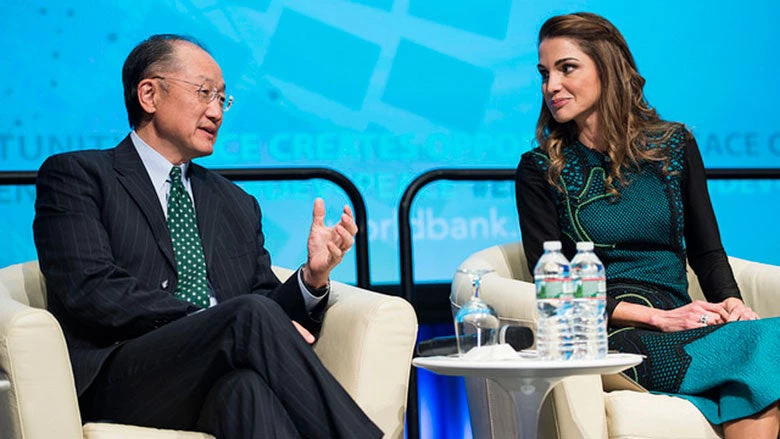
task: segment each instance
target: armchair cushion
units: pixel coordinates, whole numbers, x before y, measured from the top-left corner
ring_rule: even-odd
[[[83,426],[84,439],[215,439],[212,435],[196,432],[190,432],[175,430],[168,430],[135,426],[120,424],[98,423],[88,423]]]
[[[627,390],[622,390],[605,393],[604,407],[609,423],[609,438],[629,438],[666,439],[671,437],[716,439],[721,437],[722,431],[720,427],[711,425],[697,408],[691,403],[684,399],[665,395],[645,393]]]

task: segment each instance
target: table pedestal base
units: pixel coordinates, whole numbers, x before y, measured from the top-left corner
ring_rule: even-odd
[[[497,377],[487,378],[467,377],[465,380],[471,420],[473,438],[506,438],[510,431],[523,439],[532,439],[537,437],[539,412],[546,397],[552,389],[564,377]],[[497,385],[506,393],[505,399],[495,394]],[[514,405],[512,407],[499,407],[495,406],[503,400]],[[502,425],[505,421],[516,422],[516,425]]]

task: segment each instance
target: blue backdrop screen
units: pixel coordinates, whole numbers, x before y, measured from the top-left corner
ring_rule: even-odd
[[[644,4],[603,1],[528,2],[504,0],[407,0],[229,1],[207,0],[141,2],[119,1],[66,1],[8,2],[0,10],[4,54],[0,114],[0,170],[35,170],[48,155],[69,150],[112,147],[128,133],[120,79],[121,64],[134,45],[152,33],[185,33],[202,40],[220,64],[236,105],[227,114],[213,155],[199,162],[212,167],[328,166],[352,179],[367,198],[372,280],[377,283],[398,281],[397,206],[404,189],[414,177],[434,167],[515,167],[521,154],[533,146],[533,127],[540,108],[540,82],[536,68],[536,33],[543,20],[554,14],[587,9],[605,15],[622,30],[647,81],[646,93],[663,117],[688,124],[696,135],[707,167],[779,167],[780,133],[770,107],[780,90],[772,85],[773,63],[759,61],[774,52],[779,30],[770,21],[780,10],[775,2],[759,1],[743,8],[690,1]],[[511,183],[440,183],[428,187],[414,204],[412,215],[417,280],[448,280],[456,266],[470,252],[495,243],[520,239]],[[780,243],[771,221],[777,211],[768,201],[780,193],[777,181],[718,182],[709,185],[728,253],[775,264],[780,262],[772,250]],[[296,267],[303,259],[310,207],[315,196],[324,196],[333,222],[344,199],[337,188],[315,182],[244,185],[258,198],[264,210],[268,244],[277,264]],[[1,226],[11,232],[10,250],[0,254],[0,266],[35,258],[31,235],[33,188],[0,186]],[[337,273],[346,281],[355,279],[352,262]],[[746,227],[749,220],[764,221],[763,227]],[[288,212],[300,212],[292,222]]]

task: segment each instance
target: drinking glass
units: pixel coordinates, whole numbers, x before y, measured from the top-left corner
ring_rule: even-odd
[[[473,289],[471,298],[461,306],[455,317],[455,329],[459,355],[462,356],[473,348],[492,345],[496,344],[499,326],[499,320],[497,314],[493,308],[479,298],[480,287],[483,276],[493,271],[492,269],[458,269],[456,274],[466,275],[470,277]]]

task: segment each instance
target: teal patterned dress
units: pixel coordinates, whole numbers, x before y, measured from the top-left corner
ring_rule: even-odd
[[[626,172],[627,184],[615,186],[622,196],[614,197],[606,192],[605,177],[609,168],[608,157],[573,140],[564,150],[565,166],[559,180],[562,192],[545,181],[550,158],[539,147],[524,154],[518,167],[516,182],[517,202],[524,247],[531,270],[542,253],[542,243],[547,240],[562,240],[566,256],[572,258],[577,241],[592,241],[606,268],[608,289],[607,312],[609,316],[620,300],[661,309],[673,309],[692,302],[687,293],[686,258],[696,274],[709,302],[718,302],[740,295],[723,247],[707,190],[703,165],[697,145],[691,134],[680,125],[668,141],[651,144],[647,148],[666,148],[670,155],[669,163],[649,162]],[[626,373],[651,391],[683,397],[696,405],[711,423],[718,424],[757,413],[780,400],[780,317],[755,321],[735,322],[670,333],[631,327],[609,327],[609,349],[646,355],[645,361]]]

